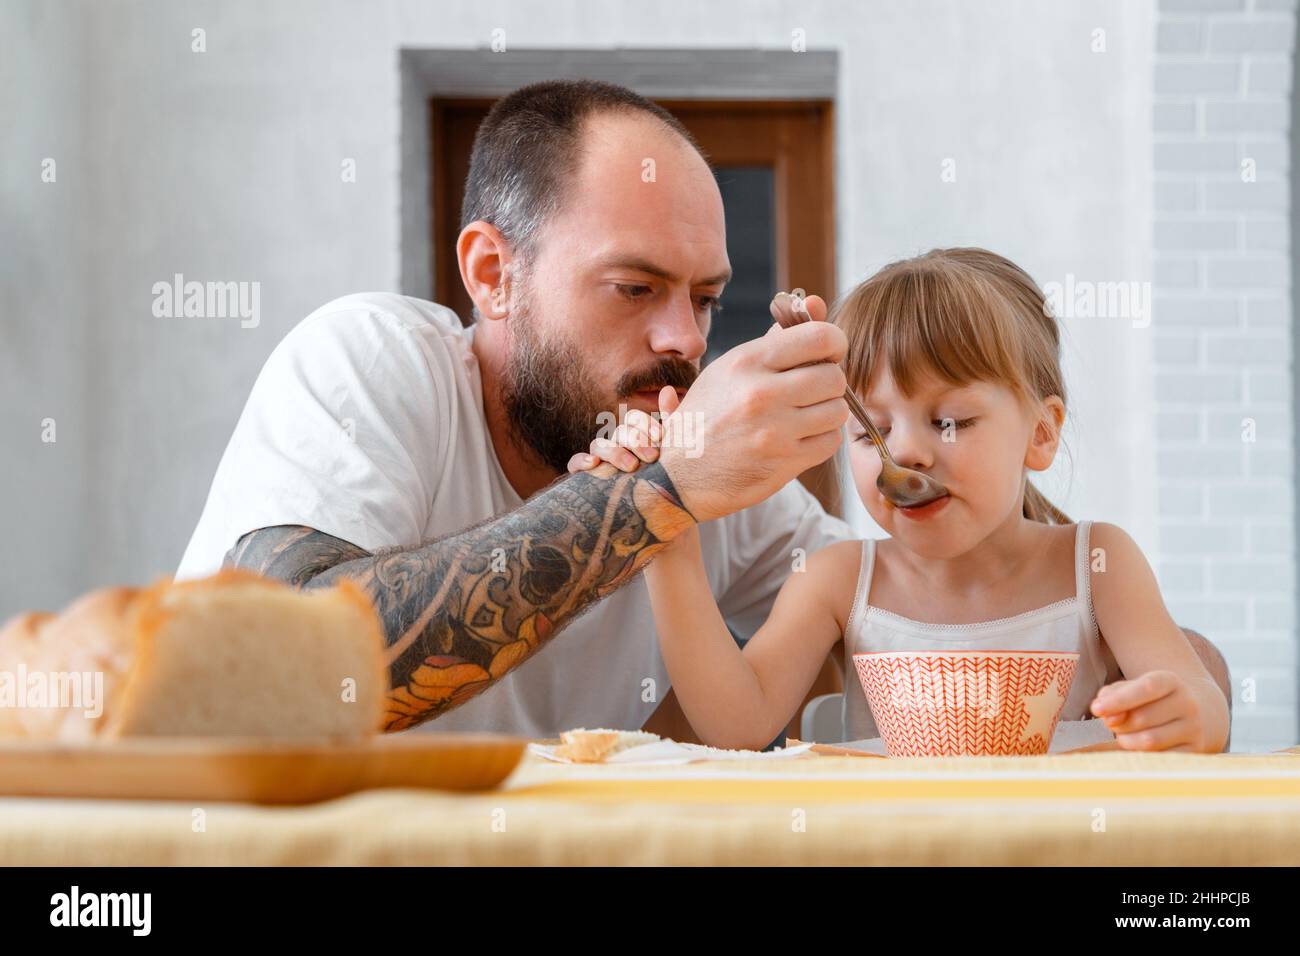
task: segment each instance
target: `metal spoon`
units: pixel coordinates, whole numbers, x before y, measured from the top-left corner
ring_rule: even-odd
[[[898,507],[915,507],[944,497],[949,493],[943,485],[924,473],[898,465],[893,459],[881,434],[871,421],[852,389],[846,389],[843,397],[852,413],[862,425],[880,455],[882,466],[877,479],[877,487],[888,500]],[[792,293],[778,292],[771,302],[770,311],[775,320],[785,329],[812,320],[804,300],[804,290],[796,288]]]

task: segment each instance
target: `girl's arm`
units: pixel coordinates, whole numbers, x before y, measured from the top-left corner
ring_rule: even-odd
[[[675,538],[648,567],[646,574],[661,650],[678,701],[696,733],[711,745],[739,749],[758,749],[768,744],[786,724],[816,677],[831,647],[841,638],[856,586],[862,542],[840,542],[812,555],[803,571],[793,571],[780,591],[767,622],[740,652],[718,609],[706,575],[695,524]],[[572,472],[588,470],[607,460],[626,473],[638,470],[642,462],[656,462],[664,430],[662,423],[634,409],[610,436],[594,439],[588,452],[574,455],[567,468]],[[679,403],[674,389],[665,385],[659,394],[660,414],[667,420]]]
[[[1214,753],[1222,751],[1228,737],[1230,717],[1226,698],[1167,611],[1150,566],[1131,537],[1115,525],[1096,523],[1091,527],[1090,555],[1101,551],[1105,571],[1092,571],[1092,596],[1098,624],[1126,679],[1103,687],[1092,704],[1092,713],[1104,718],[1122,748],[1133,750],[1185,750]]]
[[[861,550],[861,542],[840,542],[810,556],[804,571],[792,572],[780,591],[767,621],[741,651],[730,633],[712,595],[699,546],[698,532],[694,528],[683,534],[647,567],[646,577],[662,654],[681,709],[700,738],[712,746],[739,749],[760,749],[772,741],[788,721],[811,686],[832,646],[840,639],[851,602]]]

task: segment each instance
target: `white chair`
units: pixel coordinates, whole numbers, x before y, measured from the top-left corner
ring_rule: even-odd
[[[800,739],[805,742],[828,743],[839,743],[844,741],[844,705],[845,699],[843,693],[832,693],[818,696],[809,701],[803,709],[800,725]]]

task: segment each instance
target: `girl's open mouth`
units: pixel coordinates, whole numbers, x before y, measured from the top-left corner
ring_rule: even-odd
[[[950,496],[946,495],[940,498],[922,505],[907,507],[898,507],[897,510],[899,514],[913,520],[927,520],[937,515],[946,507],[950,500]]]

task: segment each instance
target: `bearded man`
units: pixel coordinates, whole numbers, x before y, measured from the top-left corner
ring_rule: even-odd
[[[773,333],[735,348],[700,371],[711,320],[730,273],[721,197],[708,164],[686,130],[668,112],[629,90],[588,80],[527,86],[500,100],[484,120],[473,147],[457,250],[462,279],[476,307],[470,328],[442,305],[393,294],[354,294],[327,304],[294,327],[266,361],[233,434],[177,577],[194,577],[237,565],[311,589],[348,576],[369,592],[385,627],[392,680],[387,727],[511,732],[543,738],[577,726],[639,729],[670,694],[640,569],[688,525],[699,522],[714,591],[738,635],[756,631],[797,558],[851,534],[793,478],[836,451],[845,417],[842,332],[822,322]],[[634,474],[616,474],[609,465],[561,480],[571,455],[586,450],[610,412],[654,412],[663,386],[676,388],[693,442],[670,442]],[[641,176],[647,156],[657,163],[652,183]]]

